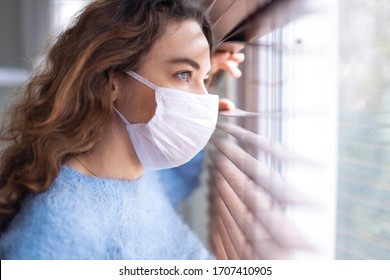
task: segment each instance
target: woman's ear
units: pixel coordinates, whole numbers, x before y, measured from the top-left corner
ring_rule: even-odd
[[[117,100],[119,92],[120,84],[119,79],[119,75],[117,74],[114,74],[110,75],[110,81],[111,91],[112,101],[115,102]]]

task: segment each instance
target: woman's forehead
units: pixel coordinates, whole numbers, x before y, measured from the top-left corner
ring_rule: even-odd
[[[197,22],[193,21],[185,21],[181,22],[173,22],[168,25],[165,32],[161,38],[155,43],[150,52],[151,57],[159,59],[169,58],[170,60],[176,57],[189,57],[199,62],[197,63],[202,63],[202,61],[210,59],[210,46],[201,28]]]

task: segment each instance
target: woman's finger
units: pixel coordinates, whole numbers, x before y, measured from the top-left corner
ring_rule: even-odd
[[[226,98],[220,98],[219,103],[219,110],[222,111],[227,111],[225,110],[231,111],[235,109],[235,104],[230,100]]]

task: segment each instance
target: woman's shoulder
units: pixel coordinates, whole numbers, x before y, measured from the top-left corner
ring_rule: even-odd
[[[47,216],[46,219],[55,217],[56,216],[60,219],[69,218],[76,214],[78,217],[82,216],[82,211],[78,214],[76,213],[81,206],[86,211],[90,202],[92,194],[88,190],[89,184],[78,175],[76,171],[66,167],[62,167],[58,176],[46,190],[40,193],[29,195],[22,204],[20,215],[42,215]]]
[[[25,199],[18,214],[14,218],[7,230],[2,236],[0,242],[0,255],[2,259],[99,259],[114,258],[113,254],[115,247],[110,239],[118,235],[113,235],[114,229],[125,227],[127,234],[131,233],[130,229],[134,228],[134,219],[127,219],[123,216],[120,224],[118,212],[135,218],[134,211],[130,211],[131,206],[135,208],[137,204],[124,206],[121,201],[129,200],[124,195],[124,190],[118,191],[128,185],[130,189],[133,184],[85,176],[70,168],[62,167],[59,175],[46,191],[38,194],[31,195]],[[138,238],[134,235],[133,242]],[[130,199],[134,203],[137,199]],[[119,225],[113,228],[113,224]]]
[[[94,188],[104,188],[98,185],[98,181],[81,174],[67,167],[62,167],[60,173],[45,192],[28,196],[23,203],[19,213],[14,218],[6,232],[2,236],[0,249],[2,257],[14,259],[70,259],[79,258],[84,259],[95,258],[102,259],[106,258],[103,246],[106,231],[101,220],[109,220],[109,211],[99,211],[103,206],[103,196],[98,197]]]

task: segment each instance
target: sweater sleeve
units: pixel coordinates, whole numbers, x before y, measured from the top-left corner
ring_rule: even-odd
[[[204,151],[203,150],[187,163],[181,166],[175,168],[157,171],[157,177],[162,187],[164,192],[174,207],[176,207],[183,201],[190,196],[190,195],[197,186],[199,186],[200,181],[200,177],[203,169]]]
[[[16,216],[1,240],[0,250],[2,259],[104,259],[103,251],[101,253],[102,246],[98,244],[99,240],[96,227],[93,221],[86,218],[95,216],[88,213],[79,213],[79,207],[75,207],[76,203],[83,203],[79,200],[72,199],[71,194],[67,196],[57,196],[51,192],[41,194],[26,202],[20,213]]]

